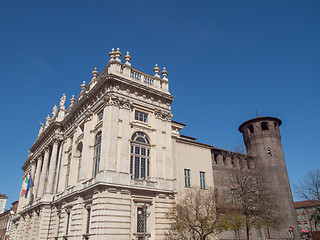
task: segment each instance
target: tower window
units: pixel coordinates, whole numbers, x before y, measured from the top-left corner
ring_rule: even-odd
[[[235,205],[236,203],[235,189],[231,189],[231,196],[232,204]]]
[[[267,151],[268,156],[271,157],[272,156],[271,151],[269,148]]]
[[[253,125],[249,125],[248,128],[250,133],[253,133],[254,131]]]
[[[262,122],[261,125],[261,129],[264,130],[269,130],[269,127],[267,122]]]

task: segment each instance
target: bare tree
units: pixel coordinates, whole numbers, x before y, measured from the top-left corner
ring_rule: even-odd
[[[231,151],[224,151],[222,155],[226,158],[230,158],[234,165],[230,172],[230,179],[233,192],[233,200],[234,208],[238,209],[245,219],[245,226],[248,240],[250,239],[250,229],[253,227],[258,228],[256,227],[266,226],[268,231],[269,239],[270,237],[269,228],[277,228],[281,221],[281,210],[278,202],[274,200],[275,192],[274,194],[266,174],[267,172],[263,164],[259,163],[259,159],[255,159],[244,154]]]
[[[204,189],[191,188],[184,193],[184,198],[179,201],[166,216],[172,221],[170,230],[167,234],[167,239],[184,240],[205,240],[210,236],[214,236],[225,230],[234,229],[243,226],[243,219],[241,215],[235,212],[225,203],[220,200],[213,188],[202,190]]]
[[[303,178],[302,182],[298,185],[295,185],[295,192],[298,197],[302,199],[309,200],[314,202],[315,206],[319,204],[320,200],[320,169],[315,169],[317,170],[310,170],[307,175]]]

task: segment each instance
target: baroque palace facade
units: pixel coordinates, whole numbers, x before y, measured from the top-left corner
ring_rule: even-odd
[[[248,165],[242,162],[233,164],[221,156],[221,150],[209,145],[196,142],[194,138],[184,136],[179,133],[186,125],[172,120],[171,105],[174,97],[170,94],[166,68],[161,71],[156,64],[153,77],[131,67],[129,53],[124,57],[125,63],[120,62],[121,53],[118,49],[109,53],[110,61],[100,75],[96,69],[92,72],[93,78],[87,85],[83,82],[77,101],[72,95],[69,107],[66,107],[66,95],[62,96],[59,107],[53,107],[52,116],[46,117],[46,124],[41,126],[37,139],[31,148],[27,159],[22,167],[24,173],[22,181],[31,175],[34,181],[34,186],[30,191],[27,198],[20,197],[18,211],[13,221],[11,238],[32,240],[41,239],[88,239],[92,240],[109,239],[164,239],[170,223],[165,214],[173,206],[186,187],[195,186],[203,188],[213,187],[218,188],[229,187],[225,176],[229,168]],[[281,123],[279,119],[267,117],[253,119],[242,124],[239,129],[243,134],[248,153],[266,158],[270,163],[270,173],[280,194],[274,198],[284,200],[283,207],[287,214],[282,227],[273,235],[283,238],[291,237],[297,226],[290,188],[281,146],[279,127]],[[224,234],[229,238],[235,238],[234,232]],[[267,151],[272,151],[273,157],[267,155]],[[262,122],[268,129],[261,129]],[[266,237],[263,231],[261,236]]]

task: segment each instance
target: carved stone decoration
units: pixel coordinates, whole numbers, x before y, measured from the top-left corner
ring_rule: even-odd
[[[120,108],[127,109],[127,110],[131,110],[133,106],[132,105],[133,103],[127,99],[123,98],[122,98],[120,102]]]
[[[156,109],[154,113],[155,113],[155,115],[156,119],[160,119],[164,121],[171,121],[173,115],[169,112],[165,112],[158,109]]]
[[[37,138],[40,136],[44,129],[44,124],[39,121],[39,122],[41,125],[40,130],[39,128],[39,132]]]
[[[61,110],[62,108],[64,111],[65,107],[66,96],[64,93],[60,100],[60,106],[59,104]]]
[[[85,122],[91,121],[93,117],[93,112],[90,110],[89,110],[85,112]]]
[[[58,109],[56,105],[55,104],[52,110],[52,117],[53,119],[56,115],[58,111]]]
[[[162,115],[161,110],[156,109],[155,112],[155,118],[157,119],[161,119],[162,121]]]
[[[51,119],[49,115],[48,115],[46,119],[46,123],[45,127],[48,127],[50,125],[51,121]]]
[[[109,96],[109,100],[108,98],[106,105],[107,103],[107,106],[116,106],[120,107],[120,99],[117,97],[113,95]]]

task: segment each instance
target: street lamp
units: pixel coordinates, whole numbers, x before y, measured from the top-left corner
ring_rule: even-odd
[[[142,212],[141,210],[139,211],[138,212],[139,215],[142,215],[143,219],[143,240],[146,240],[146,232],[147,228],[146,230],[147,217],[151,214],[147,211],[148,209],[148,207],[146,203],[144,203],[142,207]]]

